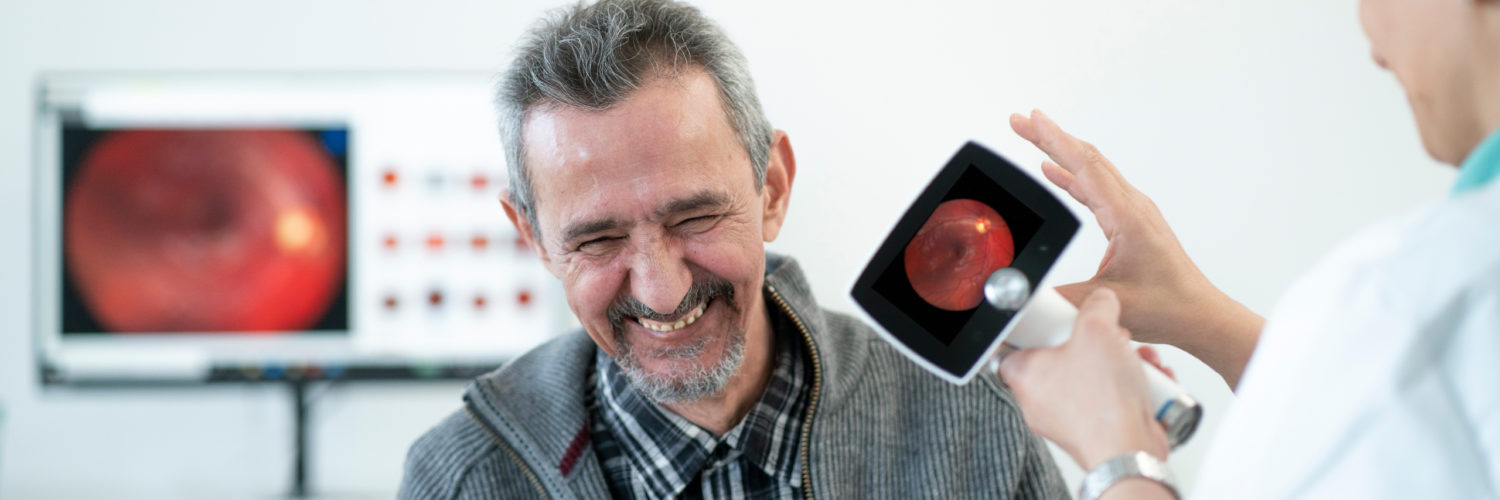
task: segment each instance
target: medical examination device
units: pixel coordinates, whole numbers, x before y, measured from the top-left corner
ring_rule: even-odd
[[[924,369],[952,383],[966,384],[983,369],[995,370],[1002,344],[1019,349],[1056,346],[1069,339],[1078,310],[1046,283],[1045,278],[1079,230],[1079,220],[1050,192],[1007,160],[972,141],[959,150],[906,211],[868,263],[853,287],[852,296],[888,343]],[[1143,361],[1155,419],[1164,427],[1171,447],[1177,447],[1193,435],[1204,413],[1200,404],[1160,370]]]

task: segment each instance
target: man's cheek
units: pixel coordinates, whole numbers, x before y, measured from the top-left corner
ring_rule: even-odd
[[[693,262],[720,277],[731,280],[737,280],[753,266],[756,250],[761,248],[757,233],[753,234],[742,225],[725,226],[706,233],[700,237],[689,240],[686,254]]]
[[[565,284],[570,308],[585,326],[593,328],[588,324],[596,318],[607,321],[606,314],[609,306],[612,302],[611,288],[605,286],[605,280],[600,277],[587,275],[579,275]]]

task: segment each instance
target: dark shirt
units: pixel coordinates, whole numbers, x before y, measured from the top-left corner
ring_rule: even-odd
[[[627,381],[620,367],[600,349],[596,359],[592,395],[590,399],[591,439],[613,497],[621,499],[707,498],[800,498],[802,465],[798,456],[800,435],[808,407],[809,362],[796,329],[787,318],[773,310],[773,330],[777,335],[773,372],[763,395],[743,420],[723,436],[717,436],[647,399]]]

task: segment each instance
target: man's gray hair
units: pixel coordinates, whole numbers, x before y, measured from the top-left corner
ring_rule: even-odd
[[[501,80],[497,98],[502,138],[507,157],[511,203],[526,216],[534,236],[539,236],[532,185],[524,160],[522,128],[528,112],[540,106],[556,104],[601,111],[627,98],[635,90],[656,76],[669,76],[695,65],[702,68],[716,80],[725,114],[750,158],[757,192],[763,187],[773,132],[757,98],[745,58],[724,32],[694,7],[670,0],[602,0],[555,11],[532,28],[520,43],[517,56]]]

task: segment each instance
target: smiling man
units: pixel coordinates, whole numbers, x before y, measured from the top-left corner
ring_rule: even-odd
[[[931,377],[879,340],[865,324],[818,307],[795,260],[765,253],[786,218],[797,166],[787,134],[772,129],[760,108],[745,60],[723,33],[692,7],[667,1],[606,0],[562,10],[535,27],[524,41],[500,89],[501,127],[510,165],[510,186],[501,201],[511,221],[552,274],[561,280],[583,331],[566,335],[475,381],[465,395],[465,407],[422,437],[409,451],[402,498],[614,497],[619,498],[913,498],[1066,498],[1065,488],[1041,439],[1027,431],[1011,396],[992,376],[960,388]]]
[[[532,199],[520,203],[513,194],[505,209],[555,276],[563,281],[572,308],[600,350],[620,366],[631,385],[646,397],[716,433],[728,432],[768,381],[772,347],[769,318],[761,293],[765,261],[762,241],[774,240],[784,217],[795,168],[785,133],[774,133],[765,172],[752,172],[750,158],[723,113],[714,79],[700,67],[649,68],[630,96],[602,110],[558,105],[535,105],[522,126],[521,142]]]

